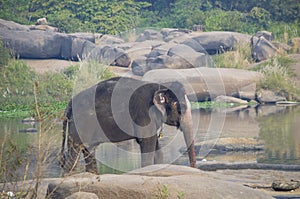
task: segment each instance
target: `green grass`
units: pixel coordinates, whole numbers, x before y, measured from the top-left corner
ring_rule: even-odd
[[[36,74],[25,62],[15,59],[10,59],[5,66],[0,67],[0,76],[1,80],[0,85],[0,117],[22,117],[35,116],[34,85],[37,85],[37,98],[42,115],[57,114],[59,115],[66,106],[68,102],[71,98],[73,93],[77,91],[78,87],[82,90],[102,80],[115,76],[115,75],[100,64],[95,62],[81,62],[76,66],[72,66],[68,68],[62,73],[52,73]],[[74,81],[77,87],[74,90]]]
[[[254,69],[264,74],[264,78],[259,82],[258,87],[264,89],[268,90],[272,90],[274,92],[282,95],[286,97],[288,100],[293,101],[299,101],[300,99],[300,88],[298,88],[294,81],[295,74],[294,73],[290,68],[290,64],[294,62],[287,56],[285,55],[280,55],[274,57],[266,62],[265,62]]]
[[[243,69],[247,68],[247,66],[253,63],[253,61],[251,57],[251,49],[249,45],[248,44],[244,44],[236,47],[237,48],[233,51],[230,51],[219,54],[212,57],[215,65],[218,68],[232,68]]]

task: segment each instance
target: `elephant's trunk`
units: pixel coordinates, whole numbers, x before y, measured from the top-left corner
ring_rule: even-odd
[[[194,140],[193,123],[191,111],[191,108],[189,100],[188,100],[186,96],[187,105],[187,109],[183,115],[181,117],[180,125],[180,129],[183,131],[184,137],[188,151],[190,166],[196,168],[196,156],[194,144]]]

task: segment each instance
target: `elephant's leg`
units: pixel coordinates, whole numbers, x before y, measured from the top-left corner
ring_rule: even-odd
[[[139,142],[140,147],[141,151],[141,166],[143,167],[154,164],[154,160],[156,145],[157,135],[154,135],[154,136],[146,138],[140,139]]]
[[[158,139],[157,137],[156,144],[156,150],[155,148],[156,152],[155,150],[154,164],[162,164],[163,162],[163,153],[160,146]]]
[[[88,149],[84,148],[83,151],[84,158],[86,165],[85,165],[87,173],[88,172],[98,174],[97,164],[95,156],[95,151],[93,148],[90,152]]]

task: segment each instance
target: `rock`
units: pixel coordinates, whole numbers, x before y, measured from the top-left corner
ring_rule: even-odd
[[[91,50],[92,49],[96,47],[93,43],[87,40],[82,39],[77,37],[68,36],[68,37],[64,39],[61,45],[61,57],[68,60],[76,60],[76,61],[84,58],[84,51],[85,51],[87,46],[89,46]]]
[[[58,28],[53,27],[48,25],[32,25],[31,27],[30,25],[30,30],[38,30],[50,32],[59,32]]]
[[[230,32],[204,32],[202,33],[198,33],[197,36],[192,37],[192,39],[196,40],[205,50],[207,52],[210,54],[223,53],[224,51],[233,50],[239,42],[240,43],[248,43],[250,39],[250,36],[238,33]]]
[[[261,89],[257,94],[257,98],[260,103],[275,103],[279,101],[286,101],[286,98],[283,96],[277,94],[272,91],[268,90]]]
[[[167,54],[169,56],[173,57],[177,57],[180,64],[173,63],[175,64],[179,66],[180,67],[166,67],[175,69],[176,68],[180,69],[180,68],[184,69],[185,68],[202,67],[207,66],[206,62],[206,58],[205,54],[196,52],[194,49],[188,46],[183,44],[178,44],[180,45],[176,45],[170,48]]]
[[[7,29],[0,29],[0,37],[5,45],[9,48],[14,51],[14,55],[23,58],[34,58],[38,59],[55,58],[61,58],[61,45],[67,37],[63,34],[43,31],[38,30],[30,31],[23,31],[25,30],[15,31]]]
[[[292,47],[286,44],[278,42],[273,41],[272,43],[277,49],[286,51],[290,51],[292,48]]]
[[[117,44],[121,44],[125,42],[124,40],[118,37],[111,35],[101,35],[97,42],[97,45],[108,45]]]
[[[240,89],[238,92],[238,97],[242,99],[251,100],[255,100],[256,98],[256,83],[252,83],[252,84],[247,85],[241,88]]]
[[[249,85],[254,84],[264,76],[261,73],[257,72],[238,69],[219,68],[215,68],[199,67],[201,68],[181,69],[165,69],[153,70],[149,71],[143,76],[143,80],[149,81],[160,82],[168,82],[176,80],[182,82],[185,88],[190,100],[202,101],[203,100],[213,99],[218,96],[223,95],[229,96],[238,97],[239,91],[243,88]]]
[[[271,32],[267,31],[259,31],[252,36],[254,37],[258,37],[256,38],[264,37],[266,40],[271,41],[273,40],[273,36]]]
[[[16,23],[12,21],[8,21],[1,19],[0,20],[0,30],[4,31],[2,30],[18,31],[27,31],[31,30],[29,28],[29,26],[27,26]]]
[[[74,38],[76,38],[89,41],[93,43],[95,43],[95,35],[93,33],[89,33],[79,32],[80,33],[76,33],[68,34],[68,35]]]
[[[148,70],[149,72],[149,67],[148,67],[146,62],[147,58],[143,56],[140,57],[135,59],[134,59],[131,66],[133,74],[141,76],[145,74]]]
[[[274,56],[278,51],[278,50],[275,45],[271,44],[273,43],[267,39],[263,36],[259,36],[259,37],[254,35],[251,39],[251,55],[253,59],[257,62],[258,62],[269,59],[270,58]]]
[[[207,53],[203,46],[196,40],[192,38],[189,38],[187,39],[181,43],[185,45],[186,45],[192,48],[197,52],[201,52],[202,53],[207,54]]]
[[[147,29],[149,30],[146,30],[142,33],[140,34],[136,40],[136,42],[143,42],[147,40],[162,40],[162,38],[163,38],[161,33],[155,30]]]
[[[289,181],[281,180],[277,180],[272,183],[272,188],[276,191],[291,191],[299,188],[300,184],[300,182],[298,181],[292,181],[294,180]]]
[[[39,18],[38,20],[37,18],[37,22],[36,25],[48,25],[48,23],[46,18]]]
[[[254,199],[267,199],[272,197],[262,192],[228,181],[223,181],[212,178],[207,174],[205,174],[197,169],[189,168],[189,171],[185,171],[184,166],[171,165],[171,171],[168,171],[168,165],[152,165],[152,170],[158,171],[155,175],[147,176],[147,173],[139,172],[139,175],[125,174],[119,175],[105,174],[100,176],[100,182],[98,175],[82,174],[61,179],[53,179],[51,183],[49,184],[47,192],[48,193],[47,198],[56,198],[58,199],[67,197],[79,191],[84,192],[94,193],[100,198],[155,198],[168,195],[168,198],[178,198],[179,193],[183,193],[185,198],[212,198],[219,199],[224,198],[224,194],[228,199],[245,198],[249,198],[249,196]],[[163,172],[159,173],[160,168],[164,170]],[[167,176],[163,176],[166,172]]]
[[[130,65],[131,61],[131,60],[126,52],[120,48],[113,47],[109,46],[96,46],[96,47],[90,50],[90,52],[86,51],[87,54],[88,52],[88,56],[85,58],[88,60],[94,60],[104,64],[118,66],[127,67]]]
[[[248,101],[237,98],[234,97],[221,95],[222,96],[219,96],[214,99],[214,101],[219,102],[233,103],[240,104],[248,104]]]
[[[96,194],[92,193],[84,192],[78,192],[76,193],[75,193],[65,198],[66,199],[99,199],[99,198]]]

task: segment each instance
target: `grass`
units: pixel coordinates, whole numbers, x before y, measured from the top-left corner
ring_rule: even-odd
[[[62,73],[51,73],[37,74],[27,65],[22,61],[16,59],[11,59],[5,66],[0,67],[0,75],[1,79],[0,86],[0,117],[23,117],[36,116],[34,98],[34,85],[38,86],[39,105],[41,108],[42,115],[54,114],[63,111],[73,94],[86,88],[102,80],[115,76],[114,74],[105,68],[105,66],[95,62],[81,62],[76,66],[72,66],[68,68]],[[74,81],[76,84],[76,89],[74,86]]]
[[[294,79],[295,75],[291,69],[289,67],[292,62],[292,60],[286,56],[279,55],[274,57],[261,65],[260,65],[254,69],[264,74],[264,78],[259,82],[258,87],[262,89],[270,90],[274,91],[274,92],[284,96],[289,100],[293,100],[298,101],[300,100],[300,90],[295,83]]]
[[[235,50],[233,51],[228,51],[221,54],[216,55],[212,57],[216,67],[219,68],[229,68],[246,69],[248,65],[252,64],[253,62],[252,58],[251,57],[251,49],[249,45],[247,44],[244,44],[237,46]]]

